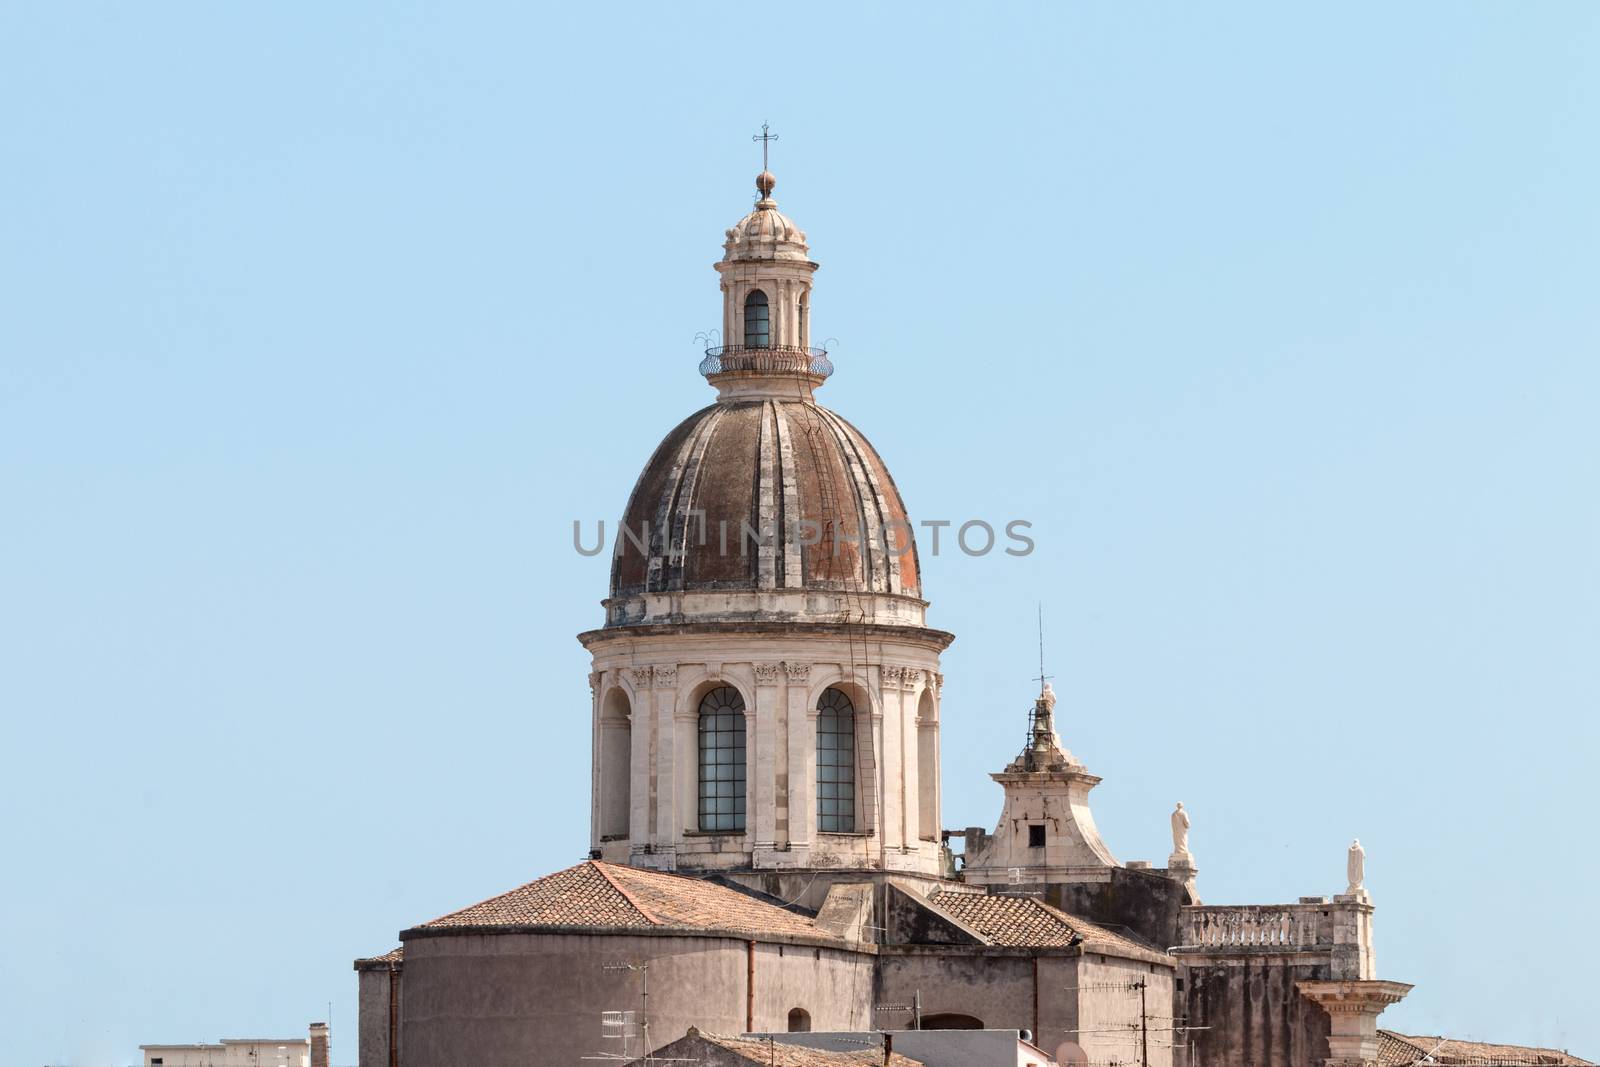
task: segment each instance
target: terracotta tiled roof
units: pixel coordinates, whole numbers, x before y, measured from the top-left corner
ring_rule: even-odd
[[[382,955],[374,957],[359,959],[355,961],[357,967],[369,964],[383,964],[398,963],[403,961],[403,947],[397,947]]]
[[[1559,1050],[1458,1040],[1434,1036],[1410,1036],[1379,1029],[1379,1067],[1408,1067],[1413,1064],[1436,1064],[1448,1067],[1488,1067],[1492,1065],[1558,1065],[1562,1067],[1592,1067],[1589,1062]]]
[[[664,927],[833,938],[808,918],[730,888],[696,878],[644,870],[591,860],[535,881],[481,903],[421,924],[422,929],[497,926],[578,926],[632,928]]]
[[[816,1049],[758,1039],[729,1037],[707,1034],[691,1029],[686,1037],[657,1050],[655,1056],[664,1058],[696,1051],[697,1046],[711,1045],[731,1053],[743,1061],[768,1067],[860,1067],[864,1065],[898,1067],[923,1067],[923,1063],[893,1052],[886,1061],[881,1046],[852,1051],[835,1051]]]
[[[928,898],[930,904],[995,945],[1018,947],[1067,947],[1078,937],[1085,945],[1116,951],[1134,950],[1148,954],[1152,948],[1078,917],[1070,915],[1030,896],[940,891]]]

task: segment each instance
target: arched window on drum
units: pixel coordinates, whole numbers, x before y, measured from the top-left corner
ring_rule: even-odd
[[[767,295],[761,289],[754,289],[747,296],[744,309],[744,343],[747,347],[770,348],[770,309]]]
[[[850,698],[839,689],[829,688],[819,697],[817,727],[817,803],[818,831],[823,832],[847,833],[856,831],[855,803],[856,785],[855,713]]]
[[[700,702],[698,721],[699,757],[698,826],[701,831],[741,832],[745,829],[746,773],[746,755],[745,706],[741,695],[733,687],[721,686],[710,690]]]

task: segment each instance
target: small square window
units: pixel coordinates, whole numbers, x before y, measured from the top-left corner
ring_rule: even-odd
[[[1046,841],[1046,829],[1044,825],[1040,824],[1031,824],[1028,828],[1028,846],[1031,848],[1041,848],[1045,847]]]

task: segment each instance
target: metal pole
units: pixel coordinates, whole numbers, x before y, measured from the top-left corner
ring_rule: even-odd
[[[1141,1008],[1141,1059],[1143,1067],[1149,1067],[1148,1050],[1148,1033],[1146,1009],[1146,981],[1140,980],[1139,985]]]

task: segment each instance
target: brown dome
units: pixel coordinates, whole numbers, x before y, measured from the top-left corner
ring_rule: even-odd
[[[611,597],[694,591],[827,590],[835,592],[920,595],[920,572],[904,505],[884,463],[868,441],[841,417],[809,400],[769,398],[718,402],[692,415],[667,435],[642,473],[629,500],[612,572]],[[769,544],[761,545],[749,531],[774,530]]]

